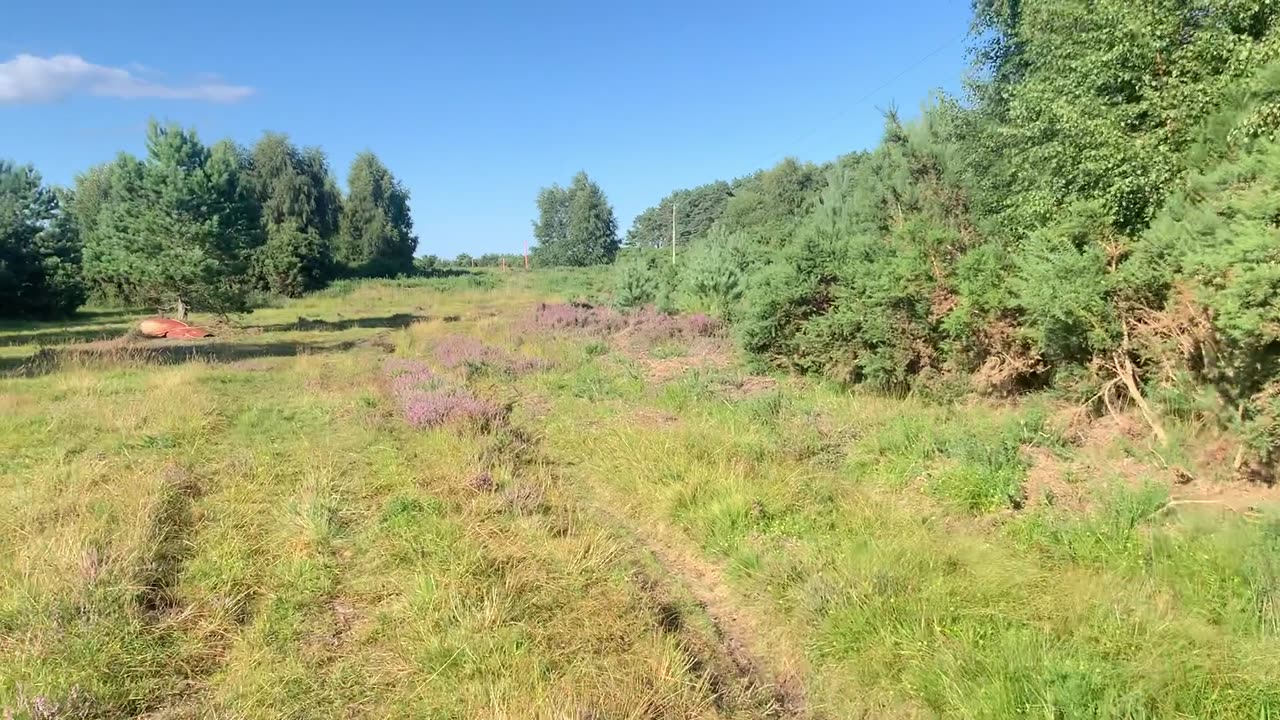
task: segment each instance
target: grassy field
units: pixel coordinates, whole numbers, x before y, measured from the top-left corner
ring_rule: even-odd
[[[0,708],[14,717],[830,718],[868,717],[1053,718],[1280,718],[1280,499],[1272,489],[1186,482],[1119,421],[1082,422],[1043,397],[1012,405],[877,396],[744,370],[721,331],[704,318],[632,317],[548,303],[598,293],[589,276],[499,274],[347,285],[246,316],[204,341],[122,339],[137,316],[104,310],[61,325],[0,326]]]

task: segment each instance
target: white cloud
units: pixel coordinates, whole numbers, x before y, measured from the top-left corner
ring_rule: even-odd
[[[209,76],[191,84],[175,85],[144,80],[126,69],[93,64],[76,55],[57,55],[45,58],[21,53],[13,59],[0,64],[0,104],[35,103],[51,102],[78,94],[125,99],[149,98],[227,103],[243,100],[255,92],[251,87],[227,84]]]

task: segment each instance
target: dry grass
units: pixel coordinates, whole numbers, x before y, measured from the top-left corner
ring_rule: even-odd
[[[389,717],[599,718],[848,717],[1263,717],[1280,705],[1280,666],[1271,648],[1280,632],[1280,526],[1262,497],[1249,517],[1198,512],[1197,504],[1172,505],[1161,477],[1129,478],[1119,460],[1157,468],[1117,436],[1104,450],[1073,446],[1035,404],[950,408],[751,376],[704,340],[528,335],[523,324],[536,303],[552,299],[538,277],[519,276],[490,290],[369,282],[257,312],[212,339],[173,344],[101,339],[127,328],[128,318],[112,314],[72,327],[0,327],[0,549],[0,707],[19,717]],[[512,411],[500,423],[413,428],[404,421],[382,373],[388,356],[422,362],[452,386]],[[520,373],[488,371],[435,354],[444,342],[467,348],[500,347],[483,355],[522,363]]]

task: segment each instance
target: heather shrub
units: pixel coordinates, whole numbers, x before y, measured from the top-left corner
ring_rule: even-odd
[[[535,309],[530,329],[534,331],[562,332],[575,332],[584,334],[607,335],[622,329],[625,325],[622,314],[611,308],[583,303],[557,303],[553,304],[541,303]]]
[[[419,428],[436,426],[458,422],[474,424],[483,427],[488,427],[501,420],[504,415],[503,409],[495,403],[477,398],[464,389],[447,387],[416,392],[406,398],[403,407],[405,419],[411,425]]]
[[[427,428],[456,423],[473,425],[486,429],[501,421],[506,416],[506,409],[496,403],[476,397],[464,388],[453,386],[432,372],[430,368],[420,361],[403,359],[389,359],[383,366],[391,394],[407,424],[417,428]]]
[[[579,303],[567,304],[542,304],[537,307],[531,322],[531,330],[579,334],[600,337],[621,334],[636,337],[649,344],[672,340],[687,340],[719,334],[723,328],[721,322],[705,314],[674,315],[662,312],[653,306],[644,306],[626,313],[621,313],[610,308]]]
[[[437,341],[434,347],[434,355],[438,363],[444,367],[452,369],[464,367],[472,371],[488,370],[506,374],[518,375],[542,369],[546,366],[540,359],[517,355],[474,338],[461,335],[449,335]]]

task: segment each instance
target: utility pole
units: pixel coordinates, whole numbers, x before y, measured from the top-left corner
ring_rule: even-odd
[[[671,239],[672,261],[673,266],[676,262],[676,206],[677,208],[676,201],[673,200],[672,207],[672,235]]]

